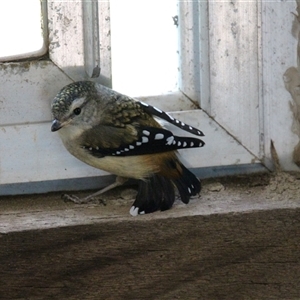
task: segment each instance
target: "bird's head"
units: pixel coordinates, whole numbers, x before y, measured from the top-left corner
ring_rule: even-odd
[[[56,96],[52,101],[51,108],[53,119],[51,131],[56,131],[65,126],[70,125],[76,125],[81,124],[82,126],[85,122],[89,122],[94,118],[92,118],[95,113],[95,107],[91,104],[96,97],[97,91],[94,82],[86,81],[81,81],[79,82],[71,83],[63,88]]]

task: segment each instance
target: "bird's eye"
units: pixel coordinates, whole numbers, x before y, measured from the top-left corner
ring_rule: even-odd
[[[74,109],[73,112],[75,115],[79,115],[81,112],[81,108],[78,107]]]

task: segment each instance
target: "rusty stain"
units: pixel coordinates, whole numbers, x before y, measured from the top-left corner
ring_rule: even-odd
[[[300,75],[297,68],[293,67],[289,68],[289,70],[288,68],[283,77],[285,88],[288,90],[292,97],[293,101],[289,103],[293,115],[292,132],[299,136],[299,141],[298,143],[295,147],[293,153],[293,160],[296,165],[300,167]]]
[[[292,35],[298,40],[297,51],[297,67],[291,67],[287,69],[283,76],[283,80],[285,85],[286,90],[289,92],[292,98],[292,101],[290,101],[290,108],[293,116],[292,129],[291,127],[292,132],[296,134],[299,139],[297,144],[294,148],[293,153],[293,160],[296,165],[300,168],[300,72],[299,74],[300,66],[300,0],[296,0],[297,5],[296,12],[294,14],[294,18],[291,31]]]

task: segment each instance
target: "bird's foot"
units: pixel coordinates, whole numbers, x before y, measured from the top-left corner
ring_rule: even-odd
[[[92,203],[101,204],[105,206],[106,206],[106,202],[103,199],[99,198],[90,197],[90,196],[84,198],[80,198],[74,195],[64,194],[62,194],[61,197],[65,202],[72,202],[76,204],[85,204]]]

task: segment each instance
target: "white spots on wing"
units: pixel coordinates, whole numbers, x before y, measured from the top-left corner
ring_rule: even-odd
[[[124,148],[124,151],[128,152],[130,150],[128,148]]]
[[[174,121],[174,119],[170,114],[166,113],[166,114],[169,118],[170,120]]]
[[[156,107],[153,107],[157,112],[162,113],[164,112]]]
[[[191,194],[191,190],[188,186],[188,190],[189,194]]]
[[[140,142],[136,142],[136,146],[141,146],[143,144]]]
[[[141,211],[143,212],[138,213],[142,215],[143,214],[145,214],[145,211]]]
[[[177,144],[176,143],[175,139],[173,142],[173,145]]]
[[[96,150],[99,150],[99,147],[97,145]]]
[[[133,145],[129,145],[129,149],[132,150],[135,148]]]
[[[159,133],[155,135],[154,139],[156,140],[160,140],[164,139],[164,135],[160,133]]]
[[[171,136],[167,138],[166,141],[166,145],[171,145],[172,144],[174,140],[174,136]]]
[[[187,145],[187,143],[185,142],[183,142],[183,147],[186,147]]]
[[[137,216],[138,214],[139,208],[134,206],[133,205],[130,209],[130,211],[129,211],[132,216]]]
[[[149,141],[150,140],[146,137],[142,137],[142,143],[148,143]]]
[[[194,142],[191,142],[190,145],[190,147],[193,147],[194,146]]]
[[[181,142],[179,140],[177,144],[180,148],[181,145]]]
[[[146,130],[143,130],[143,134],[147,136],[151,135],[150,134],[150,132]]]
[[[119,155],[122,153],[120,151],[116,151],[116,154]]]
[[[94,149],[91,147],[89,147],[89,151],[92,151]]]
[[[144,107],[149,107],[150,111],[153,113],[153,117],[156,119],[155,115],[156,116],[157,116],[161,119],[157,121],[160,123],[162,123],[162,119],[169,122],[169,123],[173,124],[178,127],[184,130],[192,133],[196,135],[203,136],[204,134],[199,130],[177,119],[176,119],[169,114],[154,106],[149,105],[141,101],[139,101],[141,105],[146,106]],[[145,135],[149,136],[152,134],[150,133],[148,134],[147,130],[144,130],[143,133]],[[159,115],[155,112],[157,112],[161,115]]]

